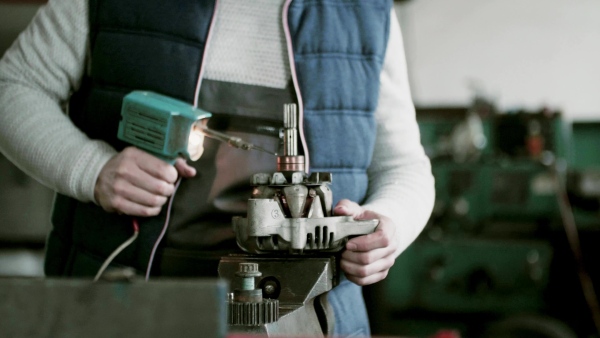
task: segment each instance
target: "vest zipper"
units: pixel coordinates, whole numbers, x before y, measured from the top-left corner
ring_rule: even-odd
[[[197,108],[199,98],[199,94],[202,81],[205,69],[207,52],[209,48],[210,42],[212,38],[213,33],[217,15],[218,5],[218,0],[215,0],[214,5],[213,13],[209,27],[203,52],[201,65],[200,68],[194,98],[193,106]]]
[[[291,34],[288,23],[288,17],[289,7],[292,1],[293,0],[286,0],[283,8],[282,23],[286,40],[288,57],[290,65],[291,75],[298,102],[298,130],[305,159],[305,172],[308,173],[310,167],[309,154],[304,133],[303,122],[304,111],[303,108],[303,102],[298,82],[295,66],[295,61],[293,51],[293,47],[291,38]]]

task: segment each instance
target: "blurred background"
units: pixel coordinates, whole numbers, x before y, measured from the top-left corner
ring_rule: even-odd
[[[592,285],[598,285],[600,267],[593,259],[600,256],[600,22],[600,2],[593,0],[407,0],[394,2],[403,32],[410,81],[423,143],[431,159],[436,180],[437,199],[434,212],[425,230],[415,243],[399,257],[386,280],[365,290],[374,335],[426,337],[446,332],[468,337],[598,337],[600,315]],[[53,193],[27,176],[0,155],[0,276],[42,276],[44,241],[48,231]],[[40,2],[0,1],[0,53],[4,52],[32,18]]]
[[[16,167],[0,153],[0,276],[38,276],[43,275],[43,251],[45,238],[50,228],[50,213],[54,193],[28,176]],[[9,1],[1,0],[0,5],[0,55],[4,54],[18,35],[32,19],[42,2],[38,1]]]

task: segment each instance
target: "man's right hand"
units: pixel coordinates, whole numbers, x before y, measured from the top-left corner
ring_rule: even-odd
[[[178,157],[175,167],[135,147],[128,147],[109,160],[102,169],[96,182],[94,194],[97,203],[108,212],[116,212],[133,216],[154,216],[160,213],[162,207],[173,193],[175,189],[174,185],[179,175],[187,178],[195,176],[196,170],[187,164],[184,159]]]

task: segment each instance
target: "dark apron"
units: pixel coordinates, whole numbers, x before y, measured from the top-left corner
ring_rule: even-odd
[[[167,235],[157,255],[152,271],[153,275],[186,277],[217,276],[217,266],[220,257],[231,253],[240,252],[236,244],[231,222],[233,215],[246,216],[247,202],[251,194],[250,179],[253,174],[260,172],[274,172],[276,168],[276,156],[256,151],[246,151],[234,148],[209,138],[205,138],[204,153],[198,161],[190,163],[197,169],[197,175],[193,178],[183,180],[175,195]],[[283,125],[283,104],[296,102],[292,88],[280,89],[215,81],[205,79],[202,84],[198,107],[213,113],[208,124],[211,128],[237,136],[262,147],[275,152],[279,151],[280,143],[279,133]]]

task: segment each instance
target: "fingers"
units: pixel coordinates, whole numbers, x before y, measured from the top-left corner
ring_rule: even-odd
[[[110,200],[106,207],[103,208],[109,212],[117,212],[128,215],[135,216],[149,217],[158,215],[160,213],[162,206],[154,207],[145,206],[118,196],[114,196],[114,198]]]
[[[388,255],[369,264],[363,265],[352,262],[342,257],[340,264],[341,269],[345,272],[347,278],[358,285],[366,285],[378,282],[386,277],[390,268],[392,267],[395,261],[394,255]]]
[[[398,246],[398,242],[396,238],[396,227],[392,220],[384,216],[368,210],[364,209],[357,204],[347,200],[341,200],[334,210],[337,215],[343,215],[352,216],[356,219],[379,219],[379,225],[374,233],[353,238],[346,245],[346,249],[342,255],[340,265],[349,280],[359,285],[366,285],[378,282],[386,277],[390,268],[394,265],[396,254],[395,253]]]
[[[366,252],[380,248],[395,246],[395,234],[396,228],[390,219],[384,216],[375,214],[375,218],[379,218],[379,224],[374,233],[353,238],[346,244],[346,248],[351,251]],[[371,212],[365,212],[364,215],[369,216]]]
[[[177,178],[178,170],[167,163],[145,152],[130,146],[109,160],[102,169],[97,180],[94,193],[97,203],[109,212],[117,212],[134,216],[153,216],[158,214],[163,206],[174,192],[174,183]],[[192,174],[184,160],[179,166],[188,174]]]
[[[343,259],[355,264],[366,265],[372,264],[379,260],[391,255],[395,252],[395,247],[391,246],[380,248],[365,252],[360,252],[348,250],[345,250],[342,255]]]
[[[196,174],[196,169],[188,164],[187,163],[184,158],[177,158],[175,163],[175,167],[177,171],[182,177],[189,178],[194,177]]]
[[[126,200],[143,206],[152,207],[160,207],[165,204],[169,196],[172,194],[173,188],[172,186],[168,189],[172,192],[168,194],[156,193],[138,187],[127,182],[123,180],[119,180],[121,181],[116,182],[114,187],[115,197],[117,196]]]
[[[359,285],[365,285],[374,283],[383,279],[387,276],[387,272],[393,265],[395,261],[395,251],[397,247],[394,240],[389,245],[363,252],[347,250],[343,252],[340,264],[341,268],[346,274],[348,279]]]
[[[114,186],[121,192],[125,194],[130,187],[130,185],[148,192],[154,195],[165,196],[169,196],[173,194],[175,185],[167,181],[159,179],[143,171],[133,167],[133,169],[124,173],[118,173],[118,179],[123,182],[124,186],[122,187]]]
[[[346,274],[346,278],[357,285],[364,286],[376,283],[386,278],[388,274],[389,270],[390,269],[383,271],[370,275],[366,277],[363,277],[351,275]]]
[[[162,180],[172,184],[175,183],[178,177],[178,172],[173,166],[143,151],[133,147],[129,147],[124,150],[125,156],[132,159],[139,168],[150,175],[160,180]]]
[[[355,218],[360,217],[365,210],[356,203],[346,199],[342,199],[344,200],[339,201],[334,210],[334,214],[341,216],[351,216]]]

